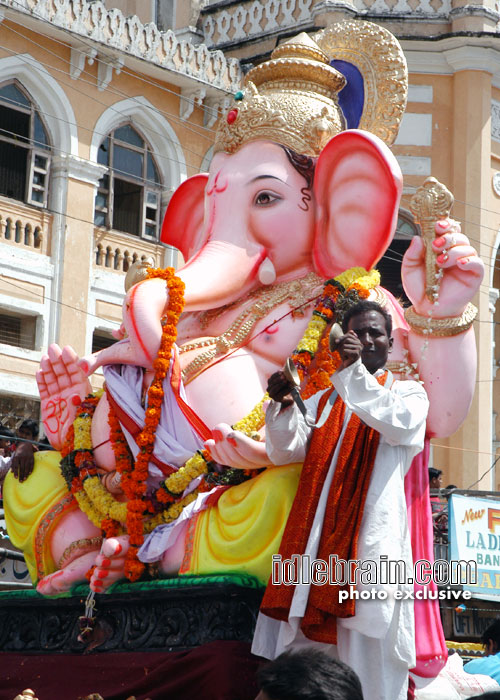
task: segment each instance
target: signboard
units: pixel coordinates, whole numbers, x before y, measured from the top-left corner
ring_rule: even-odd
[[[449,531],[450,561],[457,561],[476,562],[477,577],[471,576],[469,567],[467,579],[463,581],[463,589],[471,591],[476,595],[492,597],[498,596],[500,602],[500,500],[489,499],[456,494],[452,494],[449,501]]]

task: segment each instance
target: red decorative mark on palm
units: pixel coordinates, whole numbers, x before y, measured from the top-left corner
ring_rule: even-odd
[[[91,390],[90,384],[85,374],[78,365],[78,357],[72,348],[68,346],[61,350],[58,345],[54,344],[48,347],[48,354],[43,356],[39,370],[36,376],[40,394],[42,419],[47,436],[52,446],[56,449],[61,449],[64,443],[69,428],[75,418],[77,409],[81,401]]]

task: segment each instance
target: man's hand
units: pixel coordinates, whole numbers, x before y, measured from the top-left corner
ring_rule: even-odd
[[[14,476],[21,482],[25,481],[29,477],[33,470],[34,466],[34,447],[29,443],[21,443],[17,448],[12,458],[11,467]]]
[[[267,391],[269,395],[273,400],[282,404],[282,408],[285,408],[293,404],[293,399],[290,392],[294,385],[288,380],[283,371],[278,371],[271,375],[268,380]]]
[[[336,339],[336,348],[341,358],[342,362],[338,369],[341,370],[346,368],[354,363],[361,357],[361,353],[363,349],[363,346],[357,335],[351,330],[340,338]]]

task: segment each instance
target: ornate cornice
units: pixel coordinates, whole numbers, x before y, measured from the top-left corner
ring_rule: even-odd
[[[112,593],[102,596],[98,608],[98,618],[103,624],[104,632],[96,645],[100,652],[116,652],[175,651],[190,649],[215,641],[239,641],[250,643],[252,638],[263,589],[256,587],[254,578],[244,586],[231,584],[230,577],[221,575],[209,578],[191,577],[192,585],[186,585],[176,579],[170,587],[167,581],[152,581],[130,585],[118,583]],[[39,596],[33,591],[27,591],[23,597],[5,594],[0,599],[0,649],[4,652],[25,652],[41,654],[74,653],[81,654],[86,649],[77,638],[79,631],[77,622],[82,610],[82,598],[88,594],[88,586],[79,585],[70,597],[56,600]]]
[[[452,75],[459,71],[483,71],[492,74],[492,85],[500,88],[500,49],[498,37],[493,35],[487,35],[479,37],[457,35],[434,41],[403,39],[401,43],[407,60],[409,73],[417,73],[447,75]]]
[[[455,20],[459,18],[474,16],[482,17],[490,20],[496,23],[500,22],[500,13],[487,7],[480,5],[469,4],[464,6],[453,8],[449,14],[450,19]]]
[[[110,71],[105,69],[107,64],[116,69],[120,56],[126,55],[145,60],[172,72],[175,84],[188,85],[187,79],[201,82],[213,88],[230,92],[237,91],[243,78],[237,58],[227,58],[219,51],[209,51],[204,43],[196,47],[188,41],[179,39],[173,31],[160,32],[154,22],[143,24],[135,15],[126,18],[116,7],[108,10],[100,0],[92,2],[85,0],[59,0],[55,3],[50,3],[45,0],[0,0],[0,13],[5,7],[9,13],[27,15],[35,20],[50,23],[52,29],[57,28],[93,42],[98,54],[92,52],[91,61],[97,55],[102,65],[98,83],[101,89],[110,81]],[[72,59],[72,74],[81,72],[83,59],[74,55]]]

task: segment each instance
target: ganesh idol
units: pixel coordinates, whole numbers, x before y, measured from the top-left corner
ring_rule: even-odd
[[[327,387],[337,359],[328,351],[328,330],[350,302],[363,298],[376,299],[392,314],[394,328],[393,369],[400,379],[418,372],[430,400],[427,435],[444,437],[454,432],[465,419],[474,391],[476,357],[471,300],[479,289],[484,266],[457,224],[445,215],[435,219],[431,239],[415,236],[402,262],[402,279],[412,306],[406,310],[381,285],[376,266],[394,236],[402,187],[401,171],[388,146],[395,138],[406,100],[406,66],[398,43],[386,30],[367,23],[344,22],[319,32],[314,41],[304,33],[278,46],[269,60],[252,69],[219,124],[209,173],[188,178],[173,194],[163,222],[162,241],[179,249],[187,263],[179,270],[150,270],[127,290],[118,342],[95,355],[79,358],[71,348],[51,345],[37,375],[45,431],[56,452],[36,453],[33,474],[21,484],[10,474],[3,489],[7,523],[12,541],[23,550],[37,591],[49,595],[67,591],[97,563],[91,582],[94,591],[103,591],[122,576],[136,581],[150,562],[164,575],[203,574],[243,571],[266,583],[296,493],[301,464],[271,466],[263,442],[267,378],[291,356],[302,379],[303,397]],[[105,390],[92,395],[88,378],[99,367],[104,368]]]

